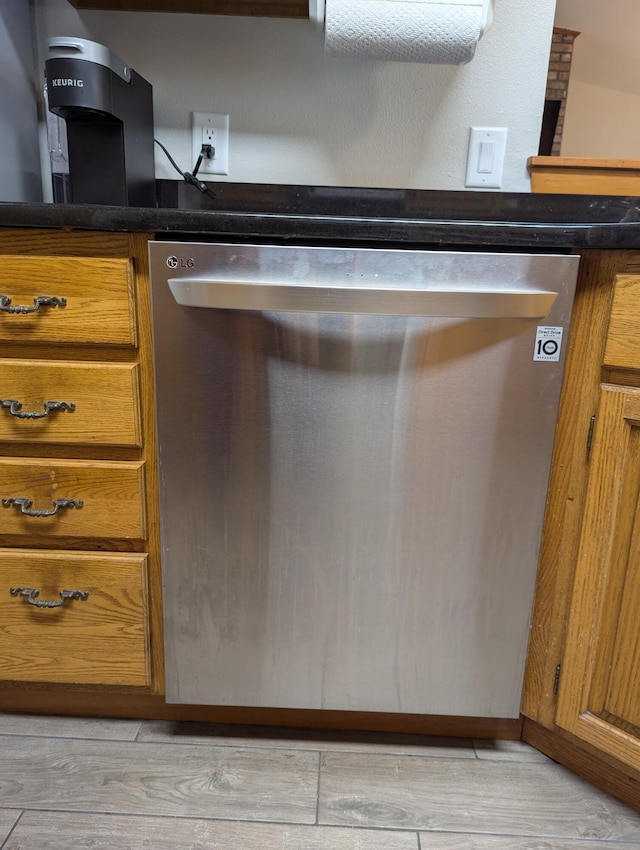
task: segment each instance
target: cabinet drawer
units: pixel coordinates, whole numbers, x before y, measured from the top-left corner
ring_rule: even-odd
[[[147,628],[147,596],[146,555],[106,555],[2,550],[0,554],[0,679],[18,681],[145,686],[151,682]],[[58,603],[57,607],[39,607],[29,602],[29,596],[14,593],[18,589],[40,591],[31,601]],[[61,599],[60,592],[66,590],[88,595],[84,599]]]
[[[611,367],[636,369],[640,368],[640,276],[634,275],[620,275],[616,278],[605,351],[605,365]]]
[[[78,363],[63,361],[17,360],[0,360],[0,440],[86,445],[141,446],[141,432],[139,408],[139,370],[137,364]],[[69,407],[46,410],[49,402],[63,403]],[[24,418],[24,414],[37,414],[38,418]],[[21,406],[11,405],[10,401],[18,402]]]
[[[0,457],[0,533],[5,534],[23,534],[32,539],[39,537],[124,538],[141,540],[146,538],[144,487],[144,463],[9,459]]]
[[[0,297],[5,298],[0,303],[0,340],[47,342],[126,345],[132,346],[137,344],[135,315],[134,278],[131,261],[124,258],[92,258],[74,257],[2,255],[0,263]],[[58,299],[52,304],[43,304],[35,310],[36,298]],[[31,312],[10,312],[17,307],[24,307]]]

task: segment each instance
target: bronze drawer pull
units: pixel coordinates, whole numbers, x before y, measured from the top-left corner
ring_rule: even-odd
[[[37,312],[42,307],[65,307],[67,303],[66,298],[61,298],[53,296],[39,296],[34,298],[34,306],[18,305],[10,307],[12,299],[4,295],[0,295],[0,311],[11,314],[27,314]]]
[[[85,601],[90,593],[76,590],[63,590],[59,592],[60,597],[60,601],[40,600],[37,599],[40,591],[34,588],[18,587],[17,588],[11,587],[9,593],[13,596],[22,596],[26,597],[29,604],[39,608],[50,608],[61,607],[67,599],[72,600],[80,600]]]
[[[2,507],[9,507],[14,506],[19,509],[22,514],[32,517],[50,517],[56,515],[60,509],[71,509],[75,508],[79,509],[83,507],[83,501],[66,498],[62,498],[54,500],[52,509],[31,509],[33,501],[27,498],[21,497],[2,498]]]
[[[44,403],[44,412],[36,412],[22,411],[22,403],[16,400],[5,399],[0,401],[0,408],[8,409],[11,415],[21,419],[37,419],[47,417],[52,412],[65,410],[71,412],[75,410],[75,404],[61,401],[48,401]]]

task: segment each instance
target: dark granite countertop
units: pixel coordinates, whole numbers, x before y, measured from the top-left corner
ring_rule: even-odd
[[[156,233],[157,238],[186,239],[296,240],[320,242],[350,241],[356,243],[380,242],[419,246],[475,246],[561,248],[640,248],[640,197],[465,192],[219,183],[210,185],[217,195],[214,201],[183,182],[158,180],[158,208],[145,208],[80,205],[0,203],[0,226]]]

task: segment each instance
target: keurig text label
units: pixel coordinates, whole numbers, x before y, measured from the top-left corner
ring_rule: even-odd
[[[81,79],[68,79],[59,78],[51,80],[51,86],[54,87],[60,86],[75,87],[84,87],[84,81]]]

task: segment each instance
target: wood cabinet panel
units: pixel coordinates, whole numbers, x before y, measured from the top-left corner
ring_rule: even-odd
[[[69,0],[77,9],[95,9],[125,11],[169,12],[264,17],[309,18],[309,4],[300,0]]]
[[[564,193],[575,194],[637,196],[640,192],[640,160],[609,158],[595,158],[548,156],[533,156],[528,159],[527,163],[531,176],[532,191],[540,193]]]
[[[123,463],[94,461],[74,461],[0,458],[0,488],[1,510],[0,535],[24,535],[27,541],[40,537],[125,538],[143,540],[146,536],[144,466],[142,462]],[[74,499],[75,505],[58,507],[53,516],[33,516],[23,511],[50,511],[56,509],[55,500]],[[16,498],[27,499],[33,503],[30,507],[8,501]]]
[[[155,417],[148,275],[148,235],[70,230],[0,229],[0,296],[0,353],[0,500],[24,499],[0,507],[0,581],[0,639],[0,691],[5,694],[23,688],[29,693],[30,710],[38,710],[38,694],[81,694],[78,705],[100,684],[101,706],[108,711],[122,696],[122,686],[135,689],[135,697],[161,692],[163,680],[161,598],[158,553]],[[10,586],[37,587],[40,600],[58,601],[61,589],[89,590],[88,600],[73,599],[53,608],[31,606],[26,598],[9,594]],[[52,512],[56,498],[82,500],[82,507],[63,507],[50,516],[29,516],[30,511]],[[29,310],[40,295],[66,301]],[[21,412],[41,415],[21,418]],[[69,702],[74,711],[78,696]],[[10,311],[23,305],[28,311]]]
[[[611,311],[605,353],[604,364],[609,367],[640,369],[640,275],[618,275],[615,280],[613,301]]]
[[[139,368],[137,364],[79,363],[60,361],[19,360],[5,359],[1,363],[0,378],[0,440],[8,441],[65,444],[119,446],[141,446]],[[19,401],[24,412],[43,412],[48,401],[63,402],[76,406],[72,411],[67,409],[57,410],[42,418],[32,419],[15,417],[6,403],[11,400]]]
[[[523,714],[549,727],[554,726],[557,699],[554,690],[556,670],[563,657],[570,598],[583,518],[589,471],[589,455],[586,449],[591,418],[597,411],[600,393],[601,372],[615,276],[626,270],[627,252],[587,250],[581,253],[580,273],[573,311],[549,487],[544,530],[542,539],[526,674],[521,709]]]
[[[6,549],[0,552],[0,677],[11,681],[146,686],[150,681],[147,627],[147,556],[43,552]],[[87,598],[67,600],[59,607],[37,607],[29,603],[26,596],[11,594],[11,588],[33,588],[40,591],[35,601],[60,601],[61,590],[74,590],[89,594]]]
[[[640,769],[640,630],[637,613],[640,602],[640,389],[603,385],[594,441],[583,527],[579,549],[556,717],[559,726],[635,768]]]
[[[47,256],[29,257],[15,255],[3,255],[0,267],[0,295],[10,300],[10,304],[0,305],[0,340],[26,342],[57,342],[87,344],[137,345],[133,273],[131,261],[124,258],[95,258]],[[6,312],[19,307],[33,308],[35,299],[42,296],[62,299],[61,304],[40,306],[35,312],[23,313]]]

